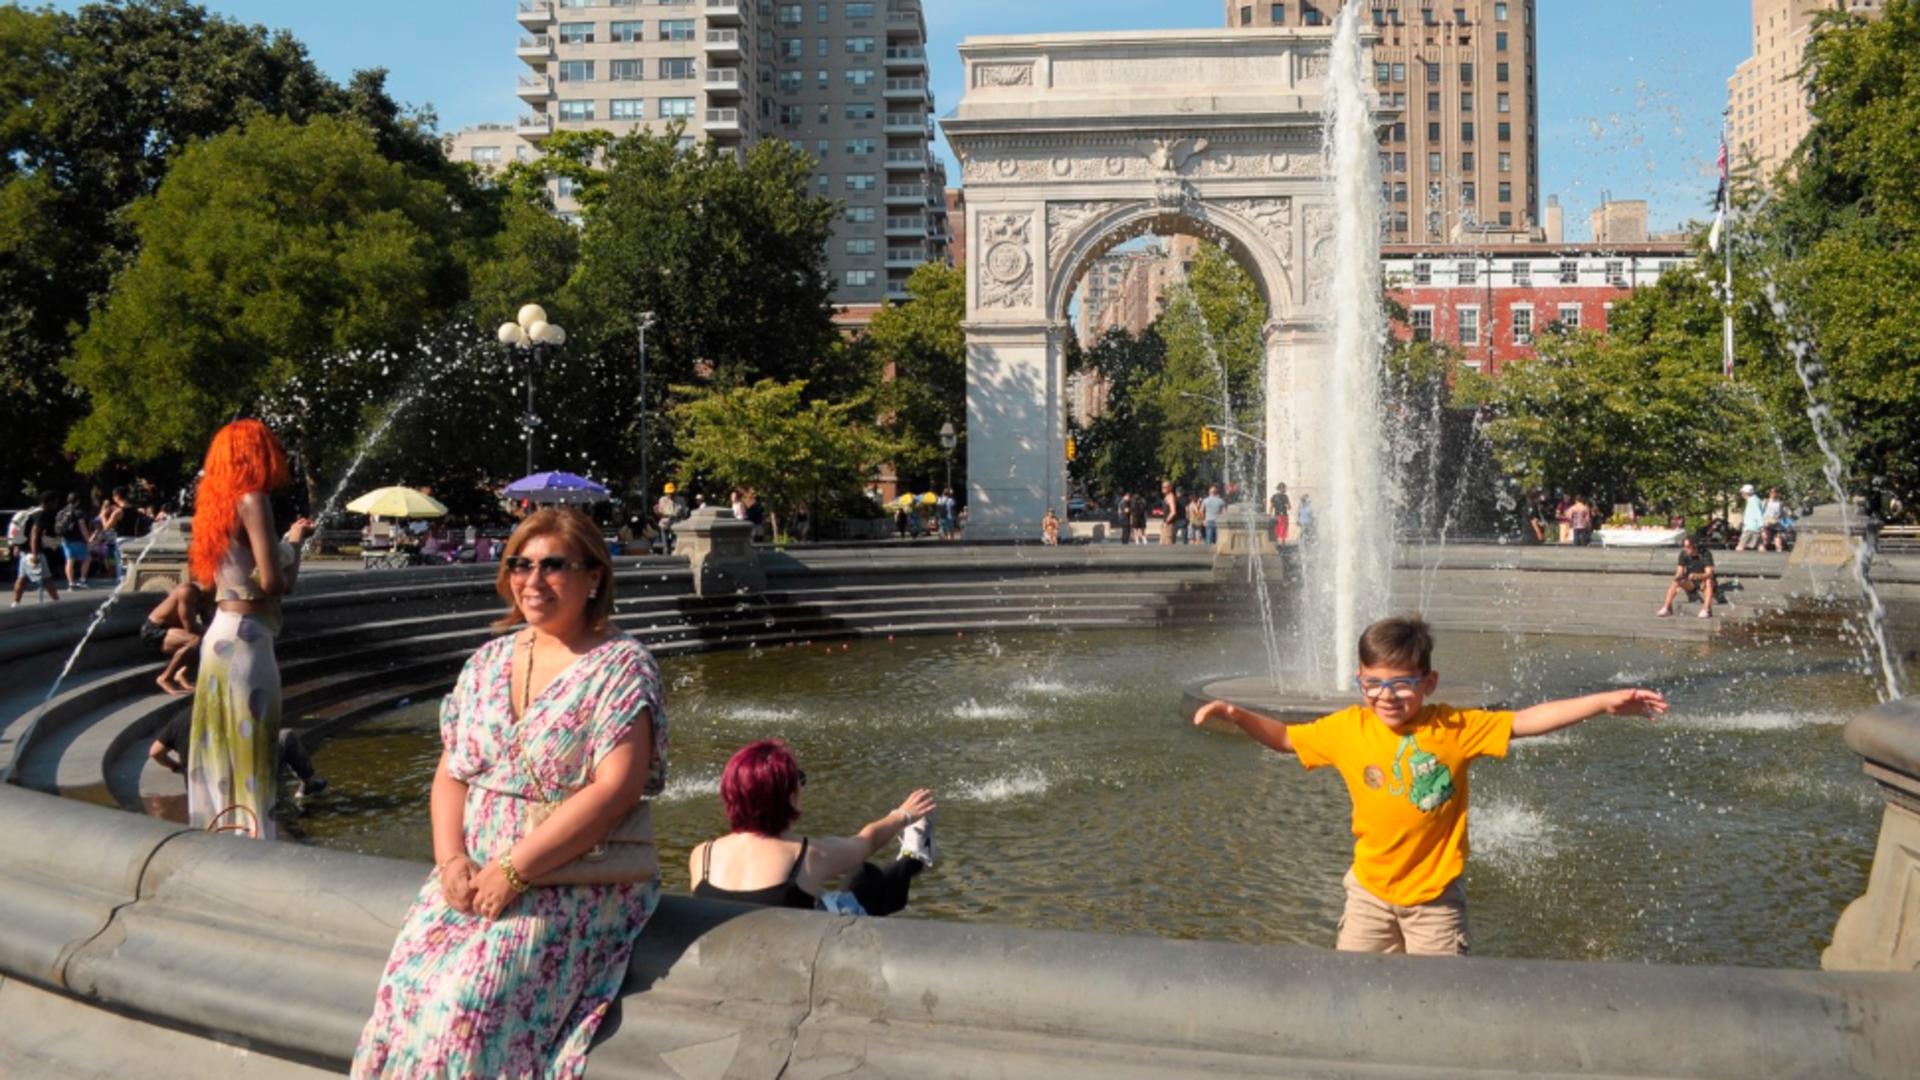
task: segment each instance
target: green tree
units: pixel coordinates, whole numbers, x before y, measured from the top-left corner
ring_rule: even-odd
[[[305,124],[262,115],[238,130],[199,143],[184,151],[158,190],[130,210],[141,254],[117,281],[109,302],[80,338],[68,372],[88,394],[91,410],[69,438],[87,468],[113,458],[140,462],[165,451],[194,452],[227,416],[261,406],[288,418],[311,498],[317,498],[320,478],[359,435],[365,409],[380,407],[408,374],[391,360],[458,301],[465,289],[460,267],[448,250],[456,228],[445,190],[382,157],[372,134],[358,121],[321,117]]]
[[[1268,313],[1250,274],[1217,247],[1201,246],[1186,280],[1169,290],[1165,312],[1154,325],[1166,348],[1163,369],[1142,388],[1141,395],[1160,422],[1157,463],[1161,477],[1187,487],[1225,477],[1223,452],[1234,454],[1234,481],[1245,482],[1261,450],[1241,440],[1227,439],[1222,451],[1202,452],[1199,435],[1204,426],[1222,424],[1230,417],[1238,429],[1257,435],[1264,422],[1259,404],[1264,394],[1264,348],[1261,334]]]
[[[894,464],[898,475],[934,482],[943,477],[947,455],[938,438],[942,425],[952,423],[959,439],[953,454],[956,485],[964,485],[966,452],[966,361],[964,321],[966,280],[964,270],[941,263],[925,263],[907,279],[908,302],[880,309],[871,320],[866,337],[881,368],[874,404],[882,425],[902,449]]]
[[[0,469],[0,487],[11,490],[23,479],[15,471],[59,461],[61,442],[85,403],[61,373],[74,337],[101,305],[115,275],[133,261],[138,239],[128,206],[153,192],[179,154],[196,139],[214,136],[255,112],[305,119],[319,115],[351,116],[370,127],[383,156],[443,180],[458,205],[469,205],[475,193],[458,184],[433,135],[431,114],[407,112],[386,95],[382,71],[359,72],[345,88],[325,78],[293,37],[221,18],[183,0],[122,0],[82,5],[72,13],[0,5],[0,388],[0,416],[13,451]]]
[[[675,394],[683,399],[671,409],[682,454],[680,474],[684,482],[702,478],[729,487],[753,487],[768,506],[776,534],[782,533],[792,514],[803,510],[817,528],[823,510],[837,499],[857,494],[875,466],[899,453],[899,447],[860,416],[864,401],[830,402],[809,398],[804,381],[781,383],[763,379],[749,386],[674,387]]]
[[[1159,454],[1165,425],[1158,398],[1145,391],[1158,379],[1166,364],[1167,345],[1151,325],[1137,337],[1120,328],[1111,329],[1088,350],[1080,367],[1100,380],[1107,392],[1103,412],[1076,433],[1076,457],[1071,466],[1076,480],[1096,493],[1155,492],[1164,473]]]
[[[737,160],[733,151],[708,142],[683,150],[676,131],[630,134],[612,142],[605,154],[605,191],[585,218],[581,269],[574,282],[573,303],[592,346],[611,339],[624,351],[634,339],[639,312],[652,312],[657,320],[649,335],[649,401],[657,400],[658,387],[708,378],[736,386],[759,379],[810,380],[816,394],[858,390],[867,373],[842,370],[824,256],[836,210],[812,194],[808,160],[782,142],[763,141]]]

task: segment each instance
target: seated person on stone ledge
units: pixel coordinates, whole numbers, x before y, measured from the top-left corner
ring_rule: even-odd
[[[149,748],[149,758],[177,774],[184,774],[188,767],[188,751],[192,721],[192,710],[181,709],[156,735]],[[293,792],[296,799],[317,795],[328,787],[328,779],[317,776],[311,759],[294,730],[284,728],[279,732],[277,742],[280,765],[292,770],[299,780]]]
[[[140,638],[142,644],[168,654],[168,662],[156,679],[157,684],[170,695],[191,694],[193,687],[188,672],[197,655],[205,629],[214,609],[212,594],[189,580],[174,587],[141,625]]]
[[[826,910],[843,914],[890,915],[906,907],[911,880],[934,860],[931,814],[937,806],[928,789],[915,790],[900,805],[850,837],[808,837],[795,832],[807,776],[784,742],[768,738],[748,745],[732,756],[722,775],[721,795],[731,832],[693,847],[689,866],[694,896],[768,906]],[[884,869],[866,861],[897,836],[901,844],[898,854]],[[829,891],[828,884],[845,877],[845,891]]]
[[[1659,618],[1673,615],[1673,604],[1680,593],[1685,592],[1688,597],[1700,599],[1703,603],[1697,617],[1706,618],[1711,617],[1716,585],[1713,558],[1706,545],[1693,536],[1686,536],[1682,542],[1682,548],[1662,606],[1655,612]]]

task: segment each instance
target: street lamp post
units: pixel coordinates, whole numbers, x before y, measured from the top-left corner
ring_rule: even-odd
[[[943,448],[946,459],[946,481],[945,490],[950,491],[952,487],[952,457],[957,444],[957,433],[951,421],[943,423],[939,433],[940,444]]]
[[[498,330],[498,341],[510,350],[518,350],[527,366],[526,409],[524,420],[527,474],[531,475],[534,468],[534,434],[538,421],[534,407],[534,387],[535,369],[545,362],[550,352],[564,345],[568,337],[563,328],[547,321],[546,311],[539,305],[530,303],[521,308],[515,322],[504,323]]]
[[[639,347],[638,358],[639,397],[638,414],[638,429],[640,445],[640,483],[641,497],[644,505],[650,493],[648,468],[646,376],[647,345],[646,340],[647,330],[656,322],[653,311],[639,312],[637,327]]]

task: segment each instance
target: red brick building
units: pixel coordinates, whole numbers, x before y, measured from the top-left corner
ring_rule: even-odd
[[[1606,332],[1612,305],[1693,258],[1685,241],[1650,241],[1626,244],[1383,245],[1382,254],[1388,294],[1407,309],[1407,322],[1393,325],[1396,338],[1441,341],[1459,346],[1469,366],[1492,373],[1511,360],[1534,358],[1536,335],[1554,324]]]

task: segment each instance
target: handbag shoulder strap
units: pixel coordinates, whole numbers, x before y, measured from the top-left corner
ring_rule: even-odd
[[[557,801],[550,799],[538,773],[525,753],[520,736],[520,728],[526,717],[524,712],[516,717],[508,737],[507,742],[524,772],[532,783],[542,803],[551,805]],[[524,640],[528,647],[528,668],[526,678],[530,685],[532,674],[532,657],[533,633],[531,629]],[[510,665],[510,694],[512,669]],[[513,716],[510,701],[509,712]]]

